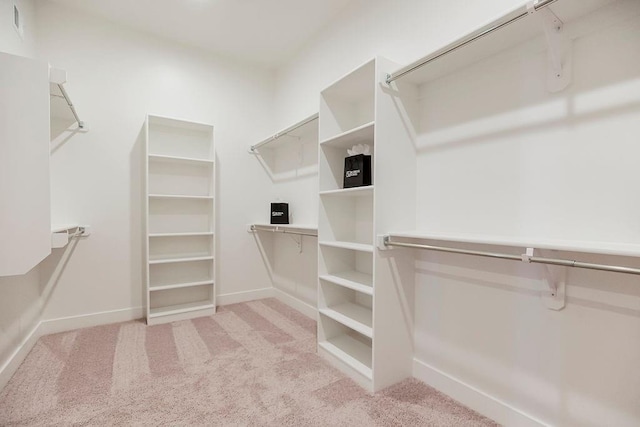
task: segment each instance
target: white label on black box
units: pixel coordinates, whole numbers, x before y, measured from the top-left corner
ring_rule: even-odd
[[[358,170],[354,170],[346,171],[346,178],[349,178],[357,176],[360,172],[359,168]]]
[[[284,212],[274,212],[276,211],[272,212],[272,216],[283,216]]]

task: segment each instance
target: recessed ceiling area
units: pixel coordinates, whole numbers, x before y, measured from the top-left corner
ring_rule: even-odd
[[[344,8],[356,0],[134,0],[52,0],[78,10],[103,17],[111,21],[139,30],[236,59],[266,66],[275,66],[295,52]]]

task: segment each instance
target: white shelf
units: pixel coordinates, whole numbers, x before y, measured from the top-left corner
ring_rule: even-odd
[[[353,250],[363,252],[373,253],[373,245],[369,244],[356,243],[352,242],[336,241],[323,241],[318,243],[322,246],[331,247]]]
[[[213,196],[199,196],[191,195],[159,194],[149,194],[149,198],[158,199],[182,199],[205,200],[213,200]]]
[[[317,343],[320,347],[352,368],[365,377],[372,380],[372,349],[365,344],[347,335],[342,335]]]
[[[190,262],[205,261],[214,260],[214,256],[194,256],[186,257],[179,257],[149,258],[149,265],[164,264],[171,263]]]
[[[348,288],[367,295],[373,295],[373,289],[372,285],[373,281],[372,275],[354,271],[346,271],[344,272],[336,273],[318,276],[320,279],[343,287]]]
[[[77,224],[54,224],[56,225],[52,225],[51,230],[52,233],[58,233],[78,228],[81,225]]]
[[[373,334],[372,327],[372,311],[365,307],[347,302],[330,307],[319,309],[320,313],[344,325],[361,334],[371,338]]]
[[[433,240],[463,243],[481,244],[527,248],[545,249],[562,251],[624,256],[631,256],[635,257],[640,256],[640,244],[609,242],[583,241],[558,240],[548,239],[486,235],[465,234],[447,233],[440,233],[415,230],[417,231],[399,232],[388,233],[393,237],[414,239]]]
[[[149,236],[150,238],[159,237],[157,238],[166,237],[187,237],[208,236],[212,236],[215,234],[212,232],[178,232],[174,233],[150,233]]]
[[[364,197],[373,195],[374,188],[373,184],[368,186],[363,186],[344,189],[330,190],[321,191],[319,194],[320,196],[343,197]]]
[[[267,143],[272,148],[279,146],[283,142],[291,142],[296,140],[294,139],[282,140],[281,137],[288,136],[300,139],[305,136],[315,134],[317,140],[318,123],[317,123],[319,115],[320,114],[316,113],[278,132],[273,135],[250,147],[250,152],[257,153],[260,148],[266,148]]]
[[[207,300],[205,301],[200,301],[182,304],[178,304],[169,306],[154,308],[150,309],[149,316],[150,318],[154,318],[163,316],[167,316],[190,312],[202,310],[215,308],[215,305],[211,303],[212,302]]]
[[[370,122],[327,139],[320,142],[320,145],[343,148],[351,148],[354,144],[361,143],[367,143],[371,146],[373,146],[374,138],[374,130],[375,122]]]
[[[393,72],[392,75],[400,74],[428,60],[429,62],[403,77],[402,80],[419,85],[429,82],[464,68],[513,47],[530,43],[530,49],[540,50],[544,45],[542,41],[544,32],[537,12],[527,17],[527,5],[520,5],[477,28],[451,41],[439,49],[433,51],[412,63]],[[552,10],[564,24],[564,31],[571,40],[581,36],[581,32],[592,32],[595,25],[610,25],[618,19],[625,19],[639,13],[640,9],[638,2],[616,2],[609,0],[561,0],[545,8]],[[490,29],[524,14],[524,17],[448,53],[443,54],[456,46],[484,33]],[[613,12],[619,16],[613,17],[602,7],[611,4],[621,5]],[[580,25],[579,21],[586,17],[590,25]],[[601,18],[596,16],[601,8],[603,13]],[[539,43],[531,44],[537,38]]]
[[[192,158],[188,157],[175,156],[155,154],[149,154],[149,160],[156,161],[161,161],[182,163],[195,164],[209,165],[213,165],[214,161],[209,159]]]
[[[215,284],[213,280],[207,280],[205,281],[189,282],[172,284],[168,285],[152,286],[148,287],[150,292],[161,291],[173,289],[186,288],[191,287],[211,285]]]

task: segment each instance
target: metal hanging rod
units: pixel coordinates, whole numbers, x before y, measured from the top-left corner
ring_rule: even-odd
[[[278,139],[283,136],[284,136],[301,127],[318,119],[319,115],[320,114],[316,113],[315,114],[290,127],[285,129],[262,141],[250,147],[250,151],[254,152],[260,147],[264,145],[272,142]]]
[[[461,39],[442,49],[445,50],[438,51],[406,67],[395,73],[387,74],[386,83],[389,84],[436,60],[469,44],[508,25],[513,23],[525,17],[530,14],[530,9],[526,6],[523,11],[516,16],[503,21],[499,21],[493,24],[488,28],[481,30],[476,34],[473,33],[468,36]],[[548,6],[558,0],[538,0],[532,3],[532,9],[536,11]]]
[[[57,84],[58,87],[62,94],[62,96],[65,100],[73,115],[77,123],[79,128],[82,129],[84,128],[84,123],[79,117],[74,106],[63,85],[61,84]]]
[[[636,268],[582,262],[573,260],[560,259],[523,255],[517,255],[470,250],[447,247],[417,244],[390,241],[391,236],[383,236],[383,243],[385,247],[393,246],[428,250],[451,253],[471,255],[517,261],[571,267],[628,274],[640,275],[640,269]]]
[[[291,234],[307,236],[312,236],[317,237],[317,231],[313,232],[314,231],[297,231],[294,229],[283,228],[276,226],[272,227],[256,225],[255,224],[250,226],[250,231],[264,231],[281,233],[286,234]]]

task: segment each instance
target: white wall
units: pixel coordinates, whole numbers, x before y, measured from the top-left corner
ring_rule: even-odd
[[[466,0],[405,0],[392,2],[379,0],[359,0],[343,12],[296,55],[278,70],[276,100],[278,125],[283,126],[299,117],[319,111],[319,92],[341,76],[379,54],[400,64],[409,63],[435,48],[440,47],[469,29],[480,25],[506,10],[521,4],[521,0],[494,0],[490,2],[477,2]]]
[[[40,319],[40,273],[37,266],[24,276],[6,277],[0,277],[0,372],[18,347],[38,323]],[[20,56],[33,57],[35,53],[35,29],[34,25],[35,9],[33,1],[18,1],[17,4],[22,14],[24,21],[24,36],[20,37],[13,27],[13,8],[14,2],[10,0],[0,0],[0,51]],[[0,377],[0,387],[4,378]]]
[[[573,239],[592,239],[638,242],[638,198],[620,195],[620,191],[638,186],[632,160],[640,154],[631,142],[638,133],[638,60],[632,46],[638,46],[637,25],[633,36],[604,34],[599,40],[587,38],[575,46],[576,64],[573,89],[547,99],[536,98],[540,87],[507,76],[499,69],[480,68],[427,87],[422,94],[431,100],[421,126],[427,130],[420,141],[417,223],[435,231],[486,232],[476,228],[487,226],[490,232],[548,235]],[[416,375],[495,417],[502,407],[502,420],[513,426],[517,421],[515,409],[544,422],[562,426],[633,425],[640,423],[640,377],[637,362],[640,358],[640,292],[636,277],[574,269],[568,273],[567,308],[558,312],[546,309],[539,298],[544,285],[540,269],[529,270],[515,263],[437,254],[416,253],[415,342]],[[319,90],[376,54],[407,64],[521,1],[441,1],[363,2],[351,8],[278,71],[276,100],[278,122],[284,124],[301,112],[310,113],[317,109]],[[500,149],[510,137],[519,145],[544,144],[520,153],[521,164],[512,172],[525,180],[519,203],[497,206],[515,193],[479,190],[460,198],[447,197],[447,180],[431,185],[436,178],[449,177],[446,170],[479,170],[483,161],[506,174],[494,179],[509,184],[512,153]],[[560,124],[555,127],[526,127],[547,102],[562,104]],[[563,257],[601,263],[639,265],[636,259],[563,252]],[[551,213],[532,200],[572,208],[547,228],[534,218],[549,220]],[[539,76],[545,60],[537,57],[520,69],[523,77]],[[456,140],[485,125],[494,130],[484,129],[484,140],[455,144]],[[440,137],[451,137],[442,148],[429,150],[429,143]],[[503,206],[524,215],[519,223],[500,210]],[[552,189],[559,178],[572,190]],[[562,160],[549,153],[562,143]],[[504,132],[504,127],[524,128],[524,134]],[[539,192],[540,182],[553,186],[550,193]],[[472,99],[488,99],[488,111]],[[456,84],[473,92],[453,92]],[[589,188],[598,192],[598,197],[589,198]],[[503,164],[494,156],[498,153],[506,156]],[[544,155],[555,167],[548,171]],[[464,188],[462,179],[456,182],[457,190]],[[483,204],[480,195],[486,193],[488,204]],[[497,90],[504,81],[509,90]],[[444,121],[435,123],[434,113]],[[583,169],[598,164],[601,168]]]
[[[35,21],[35,5],[33,0],[0,0],[0,51],[20,56],[35,57],[35,44],[36,40]],[[13,27],[14,14],[14,5],[18,6],[23,22],[23,32],[21,36]]]
[[[44,316],[44,320],[109,311],[136,310],[144,305],[142,227],[144,142],[142,132],[145,115],[149,113],[176,117],[214,124],[217,151],[219,228],[217,261],[218,267],[218,296],[270,287],[257,246],[246,229],[257,211],[266,212],[271,193],[260,167],[247,152],[247,147],[270,130],[273,87],[272,75],[264,70],[219,59],[210,54],[141,34],[103,20],[84,15],[50,2],[40,2],[37,9],[38,55],[56,67],[66,69],[69,81],[67,87],[81,117],[89,127],[89,133],[54,132],[56,137],[52,145],[52,214],[54,223],[78,223],[92,225],[92,236],[82,240],[64,256],[58,251],[46,262],[43,280],[49,293]]]

